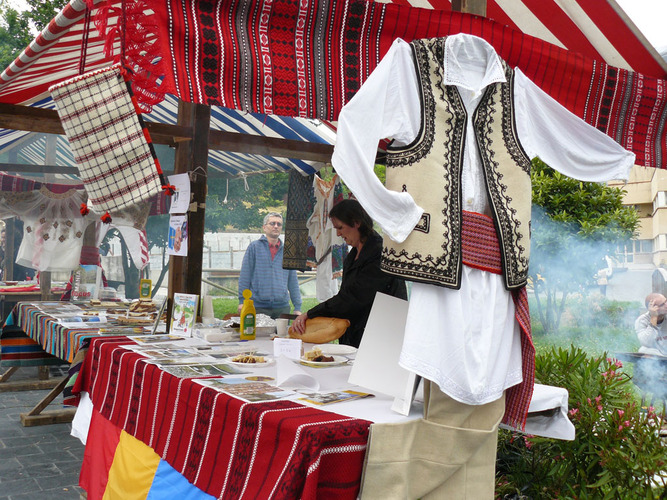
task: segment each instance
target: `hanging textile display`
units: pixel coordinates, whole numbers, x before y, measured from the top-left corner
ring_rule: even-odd
[[[24,223],[24,233],[17,255],[16,264],[40,271],[70,271],[78,266],[83,244],[83,236],[86,226],[93,220],[89,217],[85,217],[80,214],[79,207],[85,200],[85,193],[81,190],[70,189],[64,192],[52,192],[44,184],[39,190],[23,192],[0,192],[0,217],[18,216]]]
[[[120,64],[82,75],[53,86],[49,89],[55,103],[88,196],[88,202],[92,210],[102,214],[105,222],[110,222],[109,212],[119,210],[157,195],[164,185],[162,172],[151,142],[125,79]]]
[[[636,154],[638,165],[663,168],[667,167],[667,127],[662,126],[667,116],[667,81],[611,66],[522,33],[498,22],[473,15],[358,0],[300,2],[296,0],[221,2],[214,3],[192,0],[127,0],[126,5],[149,6],[155,14],[138,16],[128,21],[127,29],[133,38],[145,40],[152,59],[139,51],[127,54],[131,63],[140,66],[144,72],[164,72],[159,91],[175,94],[186,101],[270,114],[336,120],[343,105],[350,100],[398,36],[407,41],[463,32],[479,36],[487,40],[510,66],[519,68],[535,83],[568,109]],[[101,10],[97,20],[98,25],[116,12],[105,4],[97,4]],[[153,96],[155,84],[146,82],[146,91]],[[143,83],[134,81],[138,96]]]
[[[307,222],[308,234],[308,244],[309,266],[316,269],[316,296],[319,302],[324,302],[338,293],[338,278],[342,276],[343,262],[347,254],[347,246],[342,238],[338,235],[329,217],[329,211],[335,203],[343,199],[342,187],[337,174],[329,182],[316,175],[312,183],[313,195],[315,202],[312,213]]]
[[[151,203],[146,201],[131,206],[117,212],[112,212],[112,223],[104,225],[98,233],[98,245],[100,245],[109,230],[116,228],[121,235],[127,247],[133,263],[137,269],[142,270],[149,262],[149,250],[147,237],[145,229],[149,213],[151,209]]]
[[[307,262],[308,232],[306,225],[308,218],[312,213],[314,202],[312,198],[312,191],[313,175],[305,176],[292,169],[289,175],[287,206],[285,221],[285,232],[283,262],[283,268],[304,271],[309,269]]]

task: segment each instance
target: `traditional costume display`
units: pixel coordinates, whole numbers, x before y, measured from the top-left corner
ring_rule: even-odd
[[[410,44],[398,39],[352,100],[341,110],[337,141],[332,161],[335,169],[369,214],[384,230],[383,269],[413,282],[400,365],[426,379],[424,421],[373,427],[361,498],[492,498],[497,430],[500,419],[517,429],[523,427],[533,387],[534,357],[525,290],[530,248],[530,159],[537,156],[558,171],[587,182],[626,178],[636,156],[558,104],[517,69],[511,69],[484,39],[460,33],[450,37],[415,41]],[[388,152],[386,188],[375,175],[372,167],[379,139],[394,138]]]
[[[342,191],[339,178],[336,174],[331,180],[327,181],[316,175],[313,180],[313,192],[315,203],[312,214],[307,222],[309,238],[309,245],[311,245],[314,259],[309,261],[309,265],[316,268],[316,297],[319,302],[324,302],[338,293],[338,278],[342,277],[343,262],[347,253],[347,246],[344,241],[337,233],[329,217],[329,211],[337,201],[342,198]]]

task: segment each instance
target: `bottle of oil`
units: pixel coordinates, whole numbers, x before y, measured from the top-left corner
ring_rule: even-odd
[[[254,340],[256,337],[256,312],[253,300],[251,300],[252,293],[248,288],[243,291],[244,302],[240,314],[240,340]]]

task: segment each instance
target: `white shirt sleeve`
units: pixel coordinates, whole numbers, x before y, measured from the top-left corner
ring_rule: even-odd
[[[390,238],[399,242],[404,241],[421,218],[423,211],[414,201],[409,193],[391,191],[385,188],[374,173],[374,164],[378,144],[381,139],[390,138],[402,143],[409,143],[416,135],[419,128],[419,113],[415,113],[420,107],[415,68],[410,47],[405,41],[397,39],[382,60],[352,99],[344,106],[339,115],[336,144],[332,158],[332,163],[336,171],[364,208]]]
[[[656,348],[656,340],[658,336],[658,329],[650,321],[648,314],[641,314],[635,322],[635,330],[639,341],[642,346],[650,348]]]
[[[598,182],[613,179],[627,179],[631,168],[635,161],[635,154],[628,151],[611,138],[572,113],[541,89],[516,68],[514,93],[516,106],[516,123],[518,136],[528,155],[531,159],[537,156],[548,165],[561,173],[580,180]]]

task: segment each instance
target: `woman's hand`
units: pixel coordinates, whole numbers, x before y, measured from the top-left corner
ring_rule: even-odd
[[[307,313],[303,313],[296,317],[298,318],[293,320],[292,325],[291,324],[293,330],[302,335],[305,331],[305,325],[306,319],[308,319]]]

